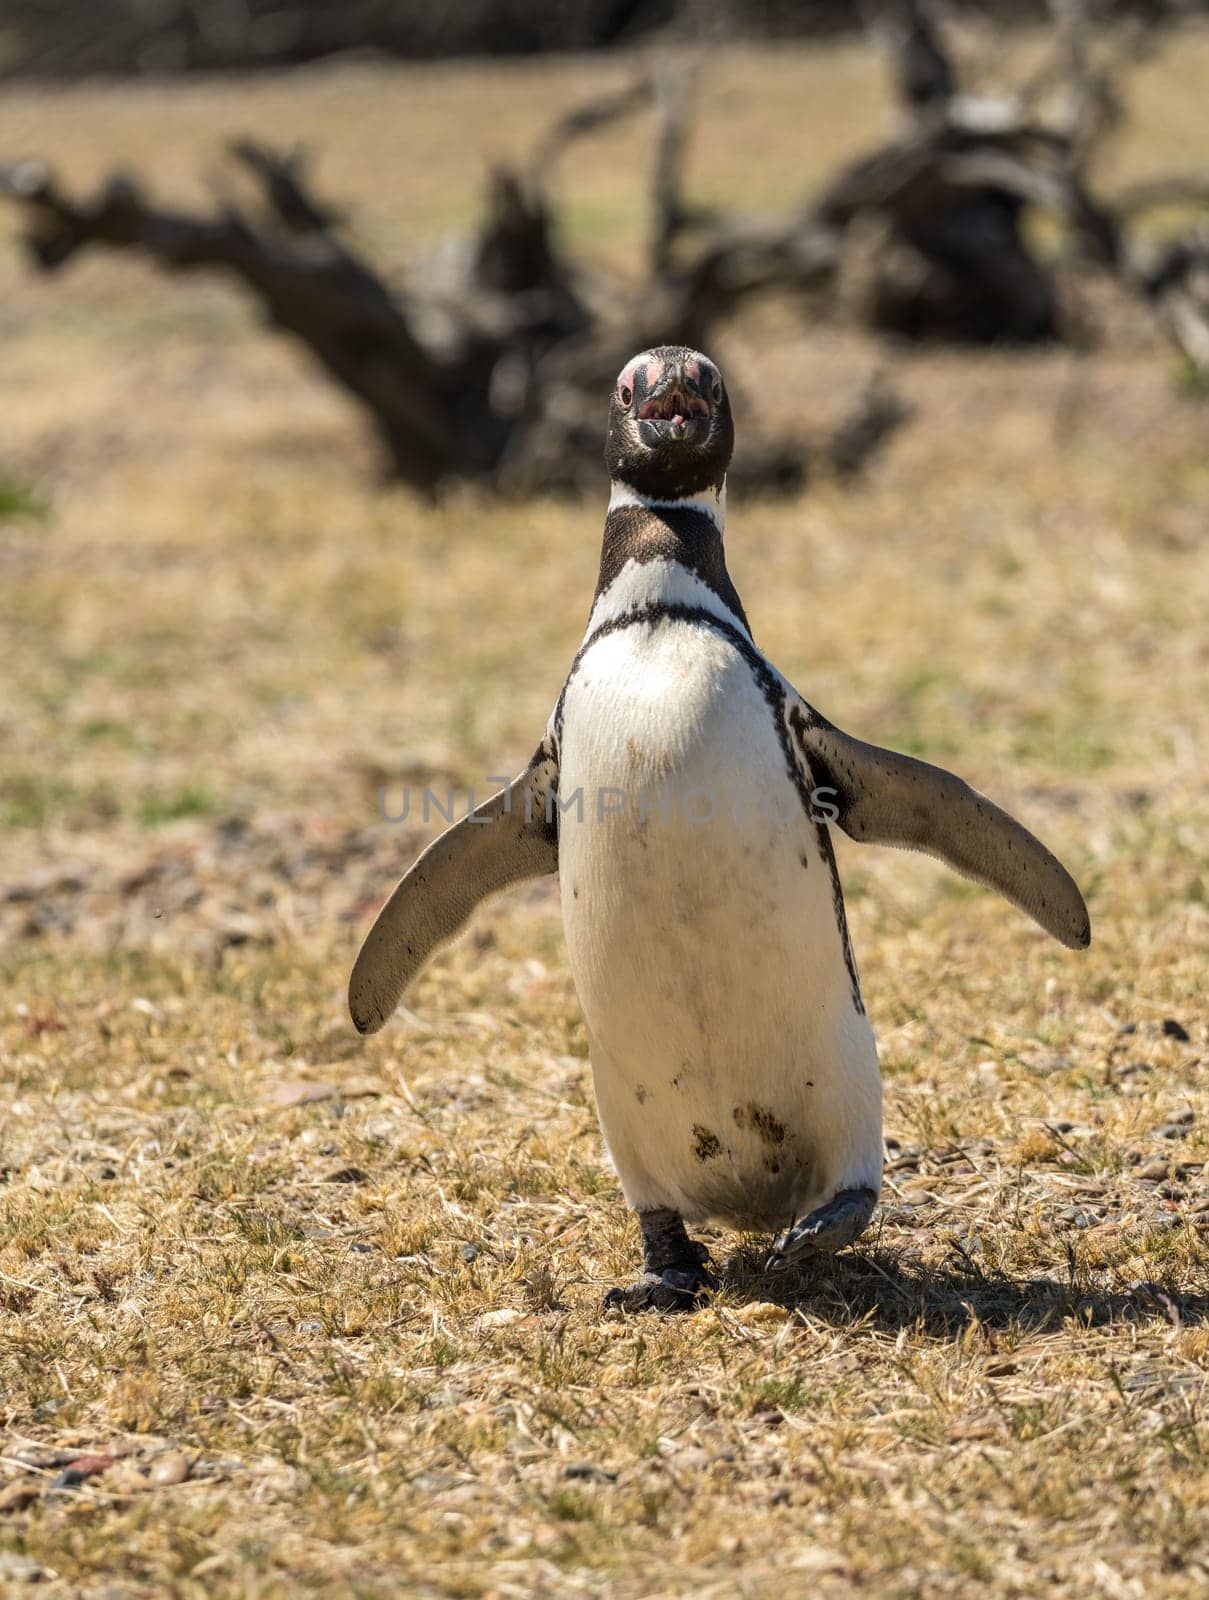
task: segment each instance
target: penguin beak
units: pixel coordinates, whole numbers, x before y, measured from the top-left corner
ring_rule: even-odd
[[[639,406],[636,419],[639,439],[647,447],[653,449],[670,443],[703,445],[708,439],[713,427],[713,407],[700,390],[679,371],[673,371]]]

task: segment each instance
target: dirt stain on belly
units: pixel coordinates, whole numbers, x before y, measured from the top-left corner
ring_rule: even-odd
[[[692,1131],[694,1142],[694,1153],[698,1161],[705,1162],[717,1157],[721,1153],[722,1143],[716,1133],[700,1124],[694,1124]]]
[[[753,1102],[734,1106],[732,1116],[738,1128],[753,1131],[769,1148],[782,1146],[787,1140],[787,1128],[770,1109]]]

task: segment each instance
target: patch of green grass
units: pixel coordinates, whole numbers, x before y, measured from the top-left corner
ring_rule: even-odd
[[[1020,718],[1012,747],[1014,757],[1021,761],[1040,764],[1068,774],[1082,774],[1100,772],[1111,766],[1117,755],[1117,749],[1107,730],[1097,730],[1090,713],[1085,720],[1072,719],[1070,706],[1047,706],[1028,709]]]
[[[1186,400],[1203,401],[1209,398],[1209,370],[1196,364],[1190,359],[1186,359],[1177,366],[1173,380],[1173,386],[1177,394]]]
[[[104,742],[120,748],[131,750],[138,748],[140,742],[135,731],[129,724],[109,718],[102,717],[89,719],[78,725],[74,732],[77,737],[88,742]]]
[[[103,779],[82,783],[41,772],[20,770],[0,775],[0,823],[15,829],[44,829],[54,826],[79,827],[105,825],[129,814],[141,827],[152,828],[172,821],[213,816],[220,809],[216,797],[200,784],[186,784],[174,789],[148,789],[128,801],[116,785]],[[127,745],[125,731],[118,729],[112,737],[119,746]]]
[[[197,784],[187,784],[175,790],[147,791],[138,800],[135,810],[136,821],[143,827],[153,827],[177,820],[213,816],[219,808],[219,803],[207,789]]]
[[[82,785],[44,772],[18,771],[0,774],[0,820],[5,826],[20,829],[44,829],[54,824],[77,826],[110,822],[120,814],[120,805],[114,789],[102,780]]]
[[[49,515],[49,504],[42,492],[35,486],[0,468],[0,525],[6,522],[45,522]]]

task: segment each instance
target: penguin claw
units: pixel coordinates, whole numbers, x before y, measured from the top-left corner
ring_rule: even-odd
[[[877,1195],[871,1188],[840,1190],[829,1202],[813,1211],[787,1231],[776,1243],[766,1265],[766,1270],[788,1265],[808,1255],[833,1253],[854,1241],[867,1226],[877,1202]]]
[[[606,1309],[616,1309],[628,1313],[650,1310],[665,1312],[691,1311],[699,1306],[704,1295],[716,1286],[713,1276],[698,1265],[679,1268],[666,1268],[659,1272],[646,1272],[634,1283],[622,1288],[613,1288],[605,1295],[603,1304]]]

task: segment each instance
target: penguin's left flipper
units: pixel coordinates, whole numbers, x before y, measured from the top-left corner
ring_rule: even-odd
[[[458,934],[482,899],[524,879],[556,872],[558,865],[557,827],[548,810],[548,799],[557,783],[558,761],[549,738],[540,745],[526,770],[513,782],[445,831],[422,853],[391,894],[362,945],[350,976],[348,1000],[351,1016],[360,1033],[374,1033],[389,1019],[407,986],[433,952]]]
[[[816,790],[816,812],[826,821],[825,807],[833,804],[839,826],[855,840],[922,851],[939,858],[956,871],[998,891],[1067,947],[1080,950],[1090,943],[1090,921],[1082,895],[1070,874],[1043,844],[1002,809],[953,774],[910,757],[859,741],[838,729],[794,693],[787,696],[785,715],[791,739],[804,766],[803,778]]]

